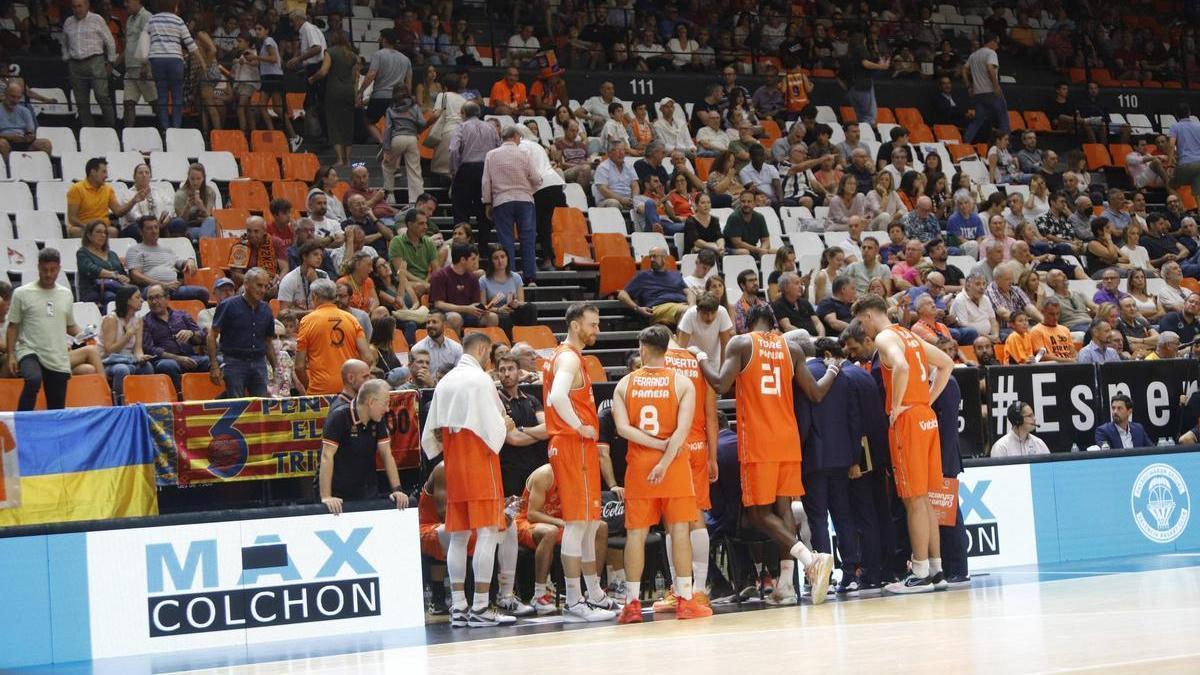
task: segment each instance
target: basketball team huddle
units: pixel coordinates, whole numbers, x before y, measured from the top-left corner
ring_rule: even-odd
[[[580,302],[567,310],[567,336],[542,367],[549,462],[529,475],[521,501],[505,504],[499,455],[506,434],[515,428],[484,369],[492,343],[485,334],[466,335],[461,362],[435,388],[421,443],[430,460],[442,456],[421,493],[419,507],[423,553],[445,561],[451,589],[451,626],[486,627],[515,623],[518,617],[556,613],[558,601],[548,582],[555,543],[559,544],[565,589],[562,617],[569,622],[642,622],[641,586],[647,537],[652,527],[662,524],[673,575],[671,589],[654,610],[670,609],[680,620],[713,615],[706,589],[709,541],[702,512],[710,508],[709,483],[717,480],[717,397],[734,388],[743,515],[747,523],[778,547],[780,575],[765,602],[773,606],[799,603],[794,574],[799,563],[813,605],[825,602],[835,565],[832,554],[812,551],[799,537],[792,504],[806,493],[801,470],[802,447],[794,405],[797,394],[819,404],[843,369],[860,366],[829,357],[818,380],[807,366],[803,349],[778,331],[773,314],[765,306],[752,309],[747,316],[748,333],[730,338],[720,363],[695,347],[682,348],[664,325],[649,326],[639,333],[640,366],[615,385],[611,411],[617,434],[628,442],[623,498],[625,503],[624,599],[610,597],[599,578],[596,552],[606,550],[607,529],[601,517],[601,454],[598,444],[599,419],[591,381],[581,359],[583,350],[594,345],[601,326],[596,306]],[[904,502],[913,557],[907,577],[883,587],[887,593],[919,593],[947,588],[941,564],[938,518],[927,496],[943,484],[938,421],[931,406],[948,382],[954,363],[941,351],[889,320],[883,299],[867,295],[852,308],[866,344],[872,343],[882,370],[891,460],[898,495]],[[519,545],[535,550],[535,585],[532,606],[513,594],[517,556]],[[495,561],[499,562],[497,603],[490,604],[490,586]],[[475,582],[471,599],[465,585],[469,555]]]

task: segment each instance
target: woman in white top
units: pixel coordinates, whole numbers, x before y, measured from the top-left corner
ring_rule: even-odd
[[[892,176],[889,172],[881,171],[875,176],[874,187],[866,196],[866,216],[872,221],[869,230],[874,231],[884,230],[892,221],[905,215],[907,211],[894,188]]]
[[[1139,267],[1130,271],[1127,282],[1127,291],[1136,301],[1138,310],[1142,316],[1153,323],[1158,321],[1165,313],[1156,296],[1149,294],[1147,286],[1147,276],[1144,268]]]
[[[123,229],[131,227],[136,228],[137,222],[141,217],[149,215],[157,218],[162,226],[166,227],[171,220],[174,209],[174,191],[170,189],[170,183],[152,185],[151,168],[145,163],[135,166],[134,173],[133,192],[147,191],[147,198],[136,203],[121,219]]]
[[[1139,245],[1140,230],[1136,225],[1130,224],[1123,233],[1123,244],[1119,251],[1127,258],[1132,266],[1138,268],[1144,268],[1149,266],[1150,257],[1146,248]]]
[[[671,53],[673,66],[678,69],[682,69],[692,64],[693,54],[700,46],[696,41],[689,38],[687,25],[681,22],[676,25],[675,36],[668,41],[667,50]]]
[[[825,231],[847,231],[849,218],[853,216],[868,217],[867,197],[857,192],[857,179],[851,174],[843,174],[839,183],[836,194],[830,197],[828,213],[825,226]]]
[[[431,128],[437,128],[435,122],[439,116],[446,115],[448,120],[444,124],[444,135],[434,152],[431,168],[432,173],[450,177],[450,163],[449,154],[451,133],[453,129],[461,123],[461,110],[467,101],[459,92],[461,88],[460,80],[457,74],[452,72],[446,74],[442,79],[443,91],[435,98],[433,110],[426,112],[426,123],[432,125]]]
[[[128,374],[153,374],[153,369],[149,362],[151,357],[143,352],[143,330],[142,317],[137,315],[143,301],[137,286],[128,285],[119,287],[116,292],[115,309],[102,319],[97,341],[102,353],[105,371],[111,376],[115,402],[123,404],[123,381]]]
[[[326,219],[331,219],[339,223],[347,219],[342,201],[335,194],[335,188],[340,180],[335,168],[331,165],[322,165],[318,170],[315,179],[314,188],[319,189],[327,195],[327,206]]]
[[[1026,219],[1032,222],[1049,212],[1049,190],[1044,178],[1040,175],[1034,175],[1031,179],[1029,185],[1029,194],[1024,203],[1024,212]]]
[[[835,279],[842,274],[845,259],[844,252],[839,248],[833,247],[824,249],[821,255],[821,269],[815,274],[811,287],[812,291],[810,300],[815,304],[830,296],[832,292],[832,284]]]
[[[1180,285],[1183,276],[1180,265],[1175,262],[1168,262],[1162,268],[1162,275],[1165,285],[1161,286],[1157,295],[1160,304],[1165,312],[1182,311],[1186,298],[1192,295],[1192,291]]]

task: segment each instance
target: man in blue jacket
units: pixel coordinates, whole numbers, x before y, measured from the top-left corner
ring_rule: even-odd
[[[957,478],[963,469],[959,446],[958,429],[959,412],[961,404],[961,390],[955,378],[951,377],[942,393],[933,403],[932,407],[938,417],[943,476],[947,478]],[[952,585],[969,583],[967,552],[967,539],[960,505],[957,509],[955,525],[949,527],[945,526],[939,527],[943,569],[947,582]]]
[[[1118,394],[1111,397],[1110,408],[1112,421],[1097,427],[1094,431],[1095,444],[1102,448],[1106,443],[1110,449],[1124,449],[1154,446],[1154,444],[1140,424],[1132,421],[1132,401],[1130,397],[1124,394]]]

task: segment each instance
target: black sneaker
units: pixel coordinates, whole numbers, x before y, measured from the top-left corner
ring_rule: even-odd
[[[467,627],[469,620],[469,611],[466,609],[462,609],[450,608],[450,623],[451,627]]]
[[[850,596],[858,596],[860,589],[860,584],[858,579],[852,577],[848,579],[844,578],[843,579],[836,588],[836,593],[839,595]]]
[[[948,589],[949,585],[943,573],[939,571],[931,577],[931,583],[936,591],[943,591]]]
[[[971,577],[968,575],[952,575],[947,577],[945,579],[949,586],[954,587],[963,586],[967,586],[971,584]]]
[[[449,608],[444,597],[441,597],[441,593],[435,593],[431,598],[427,610],[430,615],[437,616],[445,615],[449,612]]]
[[[888,584],[884,588],[885,592],[892,594],[910,594],[932,592],[934,588],[932,581],[932,577],[918,577],[910,573],[904,580]]]

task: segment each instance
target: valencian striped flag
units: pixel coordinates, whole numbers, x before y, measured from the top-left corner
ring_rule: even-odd
[[[5,462],[5,503],[12,508],[0,508],[0,526],[140,516],[158,514],[153,465],[156,450],[149,433],[143,406],[122,407],[69,409],[56,411],[0,413],[0,442],[8,458],[15,452],[19,481],[19,494],[12,494],[13,482],[8,475],[12,465],[11,459]]]

